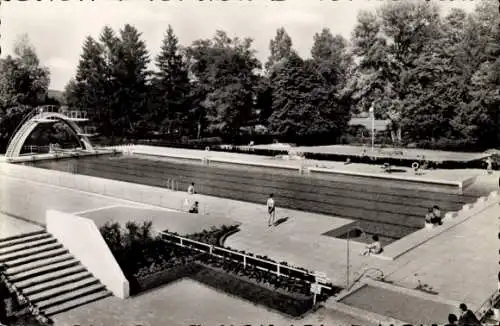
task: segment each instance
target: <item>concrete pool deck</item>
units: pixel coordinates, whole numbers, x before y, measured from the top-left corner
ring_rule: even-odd
[[[310,213],[284,209],[278,209],[278,217],[289,217],[288,221],[275,228],[267,228],[265,206],[200,195],[196,195],[199,199],[204,213],[214,216],[223,216],[242,223],[241,231],[230,237],[226,243],[230,247],[249,251],[281,260],[286,260],[291,264],[325,272],[336,283],[341,285],[345,283],[346,258],[345,240],[320,235],[322,232],[350,223],[350,220]],[[436,288],[439,293],[448,291],[458,301],[467,299],[469,291],[456,293],[454,289],[447,289],[452,285],[445,280],[457,279],[444,275],[434,274],[448,268],[448,263],[442,268],[437,266],[442,259],[457,261],[468,276],[476,274],[481,282],[479,288],[494,288],[496,284],[495,278],[497,249],[496,242],[489,239],[496,236],[496,231],[490,228],[498,222],[491,216],[497,213],[493,207],[451,228],[392,262],[384,261],[374,257],[361,257],[356,255],[364,246],[360,243],[351,241],[351,270],[355,273],[369,267],[383,267],[385,274],[390,275],[394,280],[409,283],[416,282],[415,273],[422,275],[422,281],[432,285],[442,283],[442,289]],[[0,210],[16,216],[21,216],[39,223],[44,223],[46,209],[55,209],[67,212],[74,212],[116,205],[130,204],[131,201],[30,181],[29,192],[25,192],[29,181],[13,177],[0,176],[4,191]],[[120,183],[120,188],[130,196],[136,194],[136,204],[149,204],[145,200],[162,194],[176,209],[186,196],[184,192],[174,192],[162,189],[127,183]],[[484,292],[478,296],[472,295],[469,303],[473,305],[478,303],[478,297],[483,297]],[[436,269],[426,280],[426,266]],[[474,242],[474,246],[467,245],[462,239]],[[478,266],[474,264],[468,264],[469,260],[481,262]],[[492,265],[494,268],[485,268],[483,264]],[[485,280],[491,278],[491,285]],[[457,270],[456,266],[449,273]]]
[[[471,161],[485,158],[490,154],[484,153],[456,152],[413,148],[396,149],[391,148],[375,148],[375,155],[379,157],[387,157],[413,159],[421,159],[423,154],[427,160],[436,161]],[[293,147],[292,149],[300,152],[319,153],[333,153],[343,155],[351,155],[353,156],[361,154],[363,150],[363,146],[341,145],[327,145],[323,146],[303,146]],[[269,149],[277,148],[271,144],[272,145],[255,145],[254,148]],[[371,147],[365,147],[367,154],[371,153]],[[403,155],[394,155],[395,150],[403,153]]]
[[[414,289],[418,281],[429,286],[442,298],[466,303],[476,310],[497,287],[497,230],[499,211],[496,205],[448,229],[394,261],[386,261],[373,257],[364,257],[356,255],[363,248],[363,244],[351,241],[350,279],[368,268],[381,268],[387,280],[401,286]],[[213,216],[223,216],[241,223],[241,231],[228,238],[226,245],[233,248],[252,252],[294,265],[326,273],[335,284],[344,285],[346,281],[346,241],[320,235],[326,231],[350,223],[351,220],[285,209],[278,209],[278,217],[289,217],[285,223],[273,228],[267,228],[265,206],[200,195],[196,195],[201,203],[201,212]],[[179,209],[181,203],[186,196],[185,192],[174,192],[163,189],[127,183],[116,183],[110,180],[103,181],[110,187],[104,193],[109,193],[111,188],[119,190],[122,198],[72,189],[79,178],[69,183],[60,181],[62,173],[25,167],[41,174],[49,172],[50,177],[44,177],[38,182],[29,179],[26,174],[0,175],[0,181],[3,190],[0,205],[1,211],[43,224],[46,209],[55,209],[72,213],[116,205],[137,205],[141,207],[152,207],[150,198],[160,198],[163,208]],[[492,176],[480,176],[481,182],[494,186],[499,178],[496,174]],[[95,185],[89,188],[99,193],[99,188]],[[171,203],[171,207],[163,206]]]
[[[302,325],[325,325],[348,326],[354,325],[377,326],[379,323],[368,323],[363,319],[354,317],[348,314],[323,308],[298,320],[256,305],[250,302],[221,293],[216,290],[188,278],[184,278],[172,283],[124,300],[114,297],[110,297],[55,316],[54,320],[55,326],[71,326],[80,325],[107,326],[114,325],[133,326],[137,325],[148,326],[229,325],[272,325],[279,326]],[[207,310],[207,302],[211,304]]]
[[[175,159],[188,160],[196,160],[210,164],[224,163],[229,164],[257,166],[290,170],[297,170],[297,173],[302,173],[307,170],[311,173],[329,173],[372,177],[376,178],[411,181],[419,183],[426,183],[430,184],[455,186],[460,189],[464,189],[474,183],[476,178],[487,173],[483,170],[462,169],[458,170],[426,170],[420,175],[415,175],[411,168],[404,167],[398,168],[399,172],[389,174],[382,171],[380,166],[356,163],[346,164],[339,162],[327,161],[280,159],[273,157],[249,154],[195,150],[141,145],[130,145],[126,146],[117,146],[112,148],[131,154],[161,157],[167,157]]]

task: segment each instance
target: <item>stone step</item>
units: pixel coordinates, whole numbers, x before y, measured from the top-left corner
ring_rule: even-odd
[[[51,307],[57,306],[62,304],[68,301],[82,297],[99,292],[105,291],[105,286],[99,283],[84,288],[73,291],[69,293],[63,294],[59,296],[41,301],[40,300],[37,304],[40,310],[45,310]]]
[[[47,234],[49,234],[44,230],[39,230],[41,231],[37,231],[25,233],[9,237],[3,238],[0,239],[0,245],[6,243],[16,240],[24,239],[27,238],[38,235]]]
[[[5,273],[9,276],[13,276],[17,274],[25,272],[41,267],[69,260],[75,258],[68,253],[64,254],[53,257],[49,257],[44,259],[35,261],[15,267],[7,269]]]
[[[54,288],[82,280],[88,278],[93,278],[92,274],[87,271],[77,273],[66,276],[47,282],[32,286],[23,289],[22,292],[28,296],[32,295]]]
[[[69,253],[68,252],[68,250],[62,247],[57,249],[51,250],[30,256],[18,258],[18,259],[8,261],[4,264],[8,267],[6,268],[11,268],[19,266],[33,262],[49,258],[55,257]]]
[[[59,305],[53,306],[49,308],[44,310],[46,314],[50,317],[55,315],[75,308],[89,303],[103,299],[112,295],[110,291],[101,291],[89,295],[69,300]]]
[[[37,268],[24,272],[17,274],[11,277],[9,277],[10,281],[16,283],[28,279],[43,275],[48,274],[69,268],[81,264],[77,260],[73,258],[73,259]]]
[[[82,265],[78,265],[62,270],[61,270],[48,274],[42,275],[22,281],[15,284],[18,288],[22,289],[41,284],[46,283],[71,275],[86,271]]]
[[[50,234],[46,233],[42,233],[40,234],[36,234],[24,237],[11,239],[12,240],[3,240],[3,242],[0,238],[0,248],[4,248],[14,246],[20,244],[34,241],[53,237]]]
[[[0,249],[0,256],[5,255],[16,252],[32,248],[34,248],[58,242],[55,238],[51,237],[48,238],[45,238],[22,243],[4,248]]]
[[[91,277],[89,277],[84,279],[63,285],[29,296],[30,301],[36,304],[38,302],[43,301],[59,296],[81,289],[95,285],[100,283],[98,279]]]
[[[4,255],[0,255],[0,263],[4,263],[17,259],[31,256],[36,254],[45,252],[54,249],[62,248],[62,245],[56,242],[56,243],[49,244],[34,248],[29,248],[25,250],[20,251]]]

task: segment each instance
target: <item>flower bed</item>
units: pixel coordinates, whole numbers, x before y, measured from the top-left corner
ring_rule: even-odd
[[[141,225],[137,225],[133,223],[127,223],[124,230],[116,223],[104,225],[100,230],[103,237],[129,282],[131,294],[135,294],[172,281],[184,276],[186,268],[201,254],[191,249],[170,244],[162,240],[162,236],[152,236],[152,223],[146,222]],[[186,236],[191,239],[210,244],[217,244],[230,232],[238,232],[238,226],[224,226],[220,228],[214,228]]]
[[[136,276],[136,282],[137,280],[136,288],[132,289],[131,287],[131,294],[134,294],[149,290],[159,286],[164,285],[177,280],[184,277],[188,277],[197,272],[201,269],[201,266],[193,263],[194,262],[189,262],[185,263],[180,263],[174,266],[168,267],[146,275],[141,276],[141,275]]]
[[[186,238],[215,246],[211,248],[213,255],[195,250],[198,249],[207,250],[207,246],[186,241],[192,248],[179,246],[181,240],[173,233],[165,233],[153,238],[150,231],[151,223],[140,226],[128,223],[124,233],[117,224],[107,225],[100,230],[129,281],[131,294],[135,294],[176,280],[183,277],[189,277],[228,293],[293,316],[299,316],[313,308],[313,296],[310,290],[310,283],[316,281],[311,271],[301,268],[293,268],[285,262],[279,263],[268,258],[227,248],[234,252],[229,252],[221,248],[226,237],[239,230],[237,226],[225,226],[219,229],[215,228],[186,236]],[[330,284],[322,284],[331,287],[331,290],[323,289],[316,299],[319,303],[342,290]],[[279,275],[277,275],[279,265]]]
[[[233,225],[229,226],[224,225],[218,229],[218,228],[213,227],[209,230],[204,230],[198,233],[188,235],[184,236],[189,239],[201,242],[212,245],[222,246],[226,238],[231,235],[239,231],[239,227],[237,225]]]
[[[228,273],[226,270],[206,264],[202,264],[203,268],[189,277],[209,286],[227,293],[244,299],[296,317],[302,315],[308,311],[313,307],[313,296],[304,294],[291,292],[275,289],[264,283],[258,283],[241,274]]]

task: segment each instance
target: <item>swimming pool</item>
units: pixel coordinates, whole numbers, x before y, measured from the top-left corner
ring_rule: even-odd
[[[194,161],[180,161],[165,159],[155,159],[127,155],[123,156],[101,156],[25,163],[36,167],[81,174],[166,188],[169,180],[175,179],[181,191],[185,191],[191,182],[195,182],[197,191],[202,194],[264,204],[269,194],[274,192],[277,206],[352,219],[368,234],[379,234],[386,244],[401,238],[423,227],[423,217],[430,206],[439,205],[443,212],[459,210],[463,204],[474,201],[475,197],[468,195],[460,195],[434,189],[428,190],[422,189],[422,185],[409,184],[400,181],[333,175],[300,175],[296,172],[256,167],[238,166],[204,166]]]

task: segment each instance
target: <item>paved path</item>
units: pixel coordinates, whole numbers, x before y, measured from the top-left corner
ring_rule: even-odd
[[[43,230],[43,228],[38,225],[28,222],[24,221],[20,219],[9,216],[3,213],[0,213],[0,239],[8,238],[19,235]]]
[[[105,326],[114,325],[133,326],[137,325],[148,326],[180,326],[197,325],[210,326],[233,325],[272,325],[279,326],[302,325],[325,325],[348,326],[353,325],[376,326],[357,318],[329,310],[321,309],[316,313],[307,315],[303,319],[297,320],[235,297],[229,296],[190,279],[183,279],[176,282],[147,292],[133,298],[122,300],[112,297],[54,316],[55,326],[67,326],[82,325]]]

